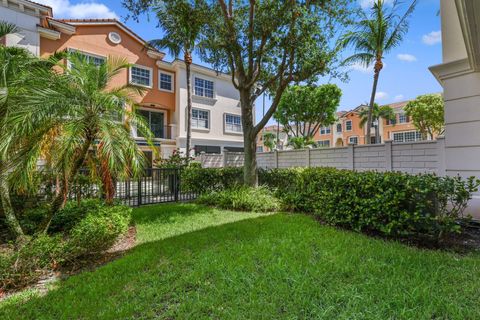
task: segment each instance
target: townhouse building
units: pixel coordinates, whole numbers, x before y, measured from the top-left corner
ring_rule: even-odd
[[[258,134],[257,141],[257,152],[268,152],[273,151],[268,147],[264,145],[264,136],[267,132],[273,134],[276,140],[276,150],[283,150],[287,148],[288,140],[289,136],[287,132],[285,132],[284,127],[280,125],[269,125],[264,127],[262,131]]]
[[[352,110],[348,111],[337,112],[337,119],[335,123],[330,126],[321,127],[319,131],[315,134],[314,139],[318,147],[337,147],[346,146],[349,144],[356,144],[361,145],[366,144],[367,136],[365,126],[361,126],[361,119],[360,112],[368,106],[361,105]],[[389,105],[393,110],[395,115],[395,119],[391,120],[381,118],[375,122],[371,130],[370,142],[375,144],[376,136],[376,130],[379,130],[379,143],[389,140],[399,143],[402,142],[412,142],[422,140],[422,136],[412,123],[412,119],[406,115],[404,108],[409,101],[394,103]]]
[[[114,19],[55,19],[51,7],[41,5],[25,0],[2,0],[0,8],[0,19],[16,24],[20,29],[18,33],[8,36],[3,42],[8,46],[23,46],[36,55],[46,59],[56,52],[65,51],[77,52],[96,64],[101,64],[109,57],[124,57],[132,66],[115,77],[110,84],[111,88],[128,84],[141,87],[144,93],[135,97],[138,113],[145,118],[154,136],[154,150],[147,144],[145,139],[132,127],[132,134],[151,163],[156,156],[167,158],[177,149],[186,153],[186,115],[187,95],[185,66],[183,61],[177,60],[170,62],[164,61],[165,54],[149,46],[147,42],[122,23]],[[193,64],[192,69],[192,89],[193,101],[192,124],[192,146],[197,154],[201,152],[214,153],[221,153],[225,151],[243,151],[243,132],[238,92],[231,83],[231,76],[217,72],[209,68]]]

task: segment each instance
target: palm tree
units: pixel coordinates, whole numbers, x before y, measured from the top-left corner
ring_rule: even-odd
[[[268,151],[272,151],[274,150],[276,146],[276,142],[277,138],[275,134],[271,132],[265,132],[263,135],[263,144],[270,150]]]
[[[173,57],[177,58],[183,52],[186,71],[187,91],[187,122],[186,155],[188,160],[190,156],[191,144],[192,93],[191,80],[191,73],[192,55],[199,43],[201,31],[208,18],[205,9],[200,1],[179,0],[177,1],[163,1],[153,9],[157,16],[159,25],[164,31],[163,38],[150,41],[150,45],[157,48],[166,48]]]
[[[26,50],[21,48],[0,46],[0,123],[3,132],[9,128],[5,123],[7,117],[11,111],[16,105],[15,98],[19,96],[22,88],[22,82],[25,78],[29,67],[36,59]],[[24,235],[23,231],[14,212],[10,199],[10,186],[7,172],[8,172],[9,152],[0,152],[0,199],[7,223],[10,229],[12,234],[17,240],[21,240]],[[0,22],[0,28],[3,33],[6,29]]]
[[[0,20],[0,38],[2,38],[7,35],[10,34],[18,32],[18,29],[16,25],[3,21]]]
[[[116,176],[135,176],[140,175],[145,164],[145,158],[131,134],[131,126],[135,126],[151,145],[152,134],[142,117],[136,114],[134,99],[143,93],[140,89],[129,85],[109,88],[110,80],[130,66],[125,59],[110,57],[100,66],[96,66],[79,53],[64,53],[70,64],[60,61],[55,67],[48,70],[38,68],[31,71],[30,76],[37,81],[25,91],[18,107],[7,118],[6,125],[11,129],[1,137],[0,150],[9,150],[9,146],[15,146],[15,157],[18,162],[12,174],[16,177],[16,181],[28,181],[35,170],[44,145],[45,137],[50,137],[53,131],[57,133],[52,144],[54,157],[52,166],[63,178],[60,183],[60,191],[53,199],[49,213],[42,225],[42,229],[45,233],[54,215],[66,203],[69,184],[75,177],[88,158],[95,158],[99,164],[103,182],[113,188],[112,178]],[[113,197],[113,191],[106,189],[107,201]],[[132,106],[131,111],[126,106]]]
[[[374,105],[372,112],[372,123],[378,120],[383,119],[392,121],[395,120],[396,116],[394,112],[393,108],[387,105],[383,106],[379,106],[376,102]],[[360,110],[359,114],[360,118],[360,127],[363,128],[368,121],[369,108],[367,107]],[[377,126],[375,133],[375,142],[379,144],[379,131]],[[370,140],[368,134],[366,140]]]
[[[288,146],[290,146],[294,149],[296,150],[299,149],[303,149],[315,146],[315,143],[311,137],[307,137],[299,136],[297,137],[290,137],[288,140]]]
[[[390,6],[383,0],[375,0],[374,4],[368,16],[363,10],[360,14],[361,18],[356,24],[356,30],[352,32],[347,33],[344,39],[344,46],[353,46],[355,53],[344,61],[346,64],[359,63],[367,67],[374,64],[374,79],[368,111],[367,124],[367,137],[371,136],[372,115],[377,87],[380,73],[383,68],[383,61],[385,54],[388,54],[391,50],[400,45],[408,31],[408,19],[413,12],[418,0],[413,0],[409,7],[403,15],[399,14],[401,2],[396,0]],[[366,144],[370,143],[368,138]]]

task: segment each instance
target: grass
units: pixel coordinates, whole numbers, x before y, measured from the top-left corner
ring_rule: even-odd
[[[139,245],[124,257],[92,272],[85,272],[61,282],[45,296],[10,299],[0,304],[0,319],[264,319],[480,319],[480,254],[461,256],[446,252],[421,250],[352,233],[321,226],[310,217],[302,215],[244,213],[214,210],[192,204],[154,206],[136,209],[134,214],[138,229]]]

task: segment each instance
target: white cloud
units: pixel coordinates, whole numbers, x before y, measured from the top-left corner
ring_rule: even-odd
[[[433,31],[428,34],[422,36],[422,40],[424,44],[429,45],[434,45],[440,43],[441,43],[442,39],[441,38],[441,31]]]
[[[359,0],[360,6],[364,9],[368,9],[372,8],[375,1],[376,0]],[[392,4],[393,2],[393,0],[384,0],[384,3],[387,4]]]
[[[373,73],[373,66],[369,66],[368,68],[364,65],[359,63],[355,63],[349,66],[351,70],[357,71],[368,74],[370,73]]]
[[[119,19],[118,15],[104,4],[96,2],[97,1],[83,0],[74,4],[67,0],[37,0],[35,1],[52,7],[53,11],[54,17],[63,18],[83,19],[86,18],[112,18]]]
[[[407,62],[413,62],[417,61],[417,59],[414,55],[408,54],[398,54],[397,57],[399,60]]]
[[[396,102],[404,100],[404,95],[400,94],[398,96],[397,94],[394,98],[394,101],[398,101]]]
[[[383,100],[387,98],[388,98],[389,94],[388,96],[388,93],[384,92],[379,91],[381,92],[377,92],[375,96],[375,100]]]

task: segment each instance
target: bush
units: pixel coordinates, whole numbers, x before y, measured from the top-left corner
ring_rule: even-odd
[[[278,199],[273,196],[272,192],[265,188],[260,187],[258,188],[243,187],[238,187],[222,191],[215,191],[201,195],[197,200],[198,203],[211,206],[215,206],[223,209],[227,209],[243,211],[266,212],[276,211],[280,209],[280,203]]]
[[[328,168],[309,168],[307,169],[277,169],[269,171],[261,171],[259,175],[261,183],[275,190],[276,195],[292,210],[313,213],[329,224],[350,228],[359,231],[373,231],[388,235],[425,235],[438,239],[448,234],[460,232],[458,220],[464,218],[463,213],[472,194],[478,190],[479,182],[472,178],[465,181],[457,177],[439,177],[431,174],[417,175],[410,175],[402,173],[358,172]]]
[[[55,269],[63,260],[63,245],[60,236],[39,235],[17,251],[13,251],[9,253],[0,254],[0,284],[3,289],[13,288],[27,285],[36,281],[40,275],[45,273],[49,270]]]
[[[66,246],[66,257],[71,260],[87,255],[99,253],[109,248],[115,243],[119,236],[126,232],[131,219],[131,215],[132,209],[125,206],[105,206],[89,212],[81,221],[72,228]]]
[[[85,199],[80,202],[80,204],[75,201],[68,201],[64,208],[58,211],[53,218],[49,230],[51,232],[68,232],[80,221],[86,217],[88,213],[95,212],[100,210],[105,207],[105,203],[101,200],[97,199]]]
[[[181,173],[181,190],[185,192],[193,192],[199,194],[215,191],[219,191],[233,188],[239,186],[243,183],[243,168],[235,167],[219,168],[221,169],[213,168],[204,168],[194,165],[183,169]]]

